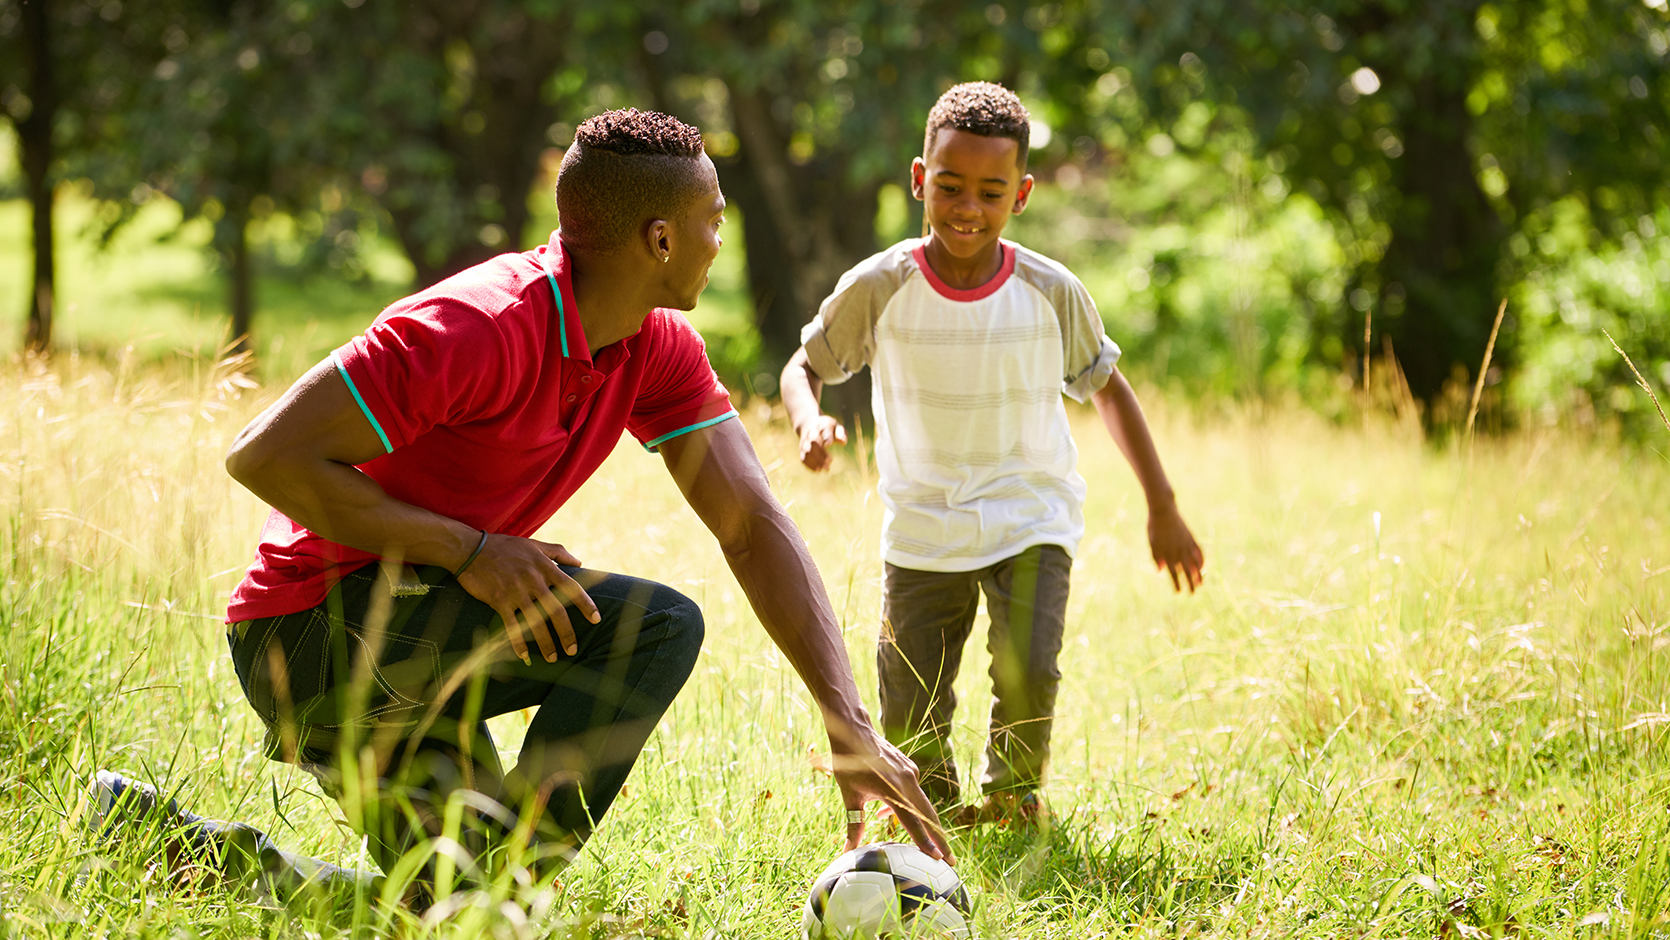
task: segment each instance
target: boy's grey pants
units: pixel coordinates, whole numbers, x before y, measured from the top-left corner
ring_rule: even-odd
[[[1060,675],[1057,660],[1062,645],[1071,559],[1062,547],[1036,546],[986,568],[956,573],[930,572],[885,565],[883,622],[878,651],[882,727],[888,738],[916,761],[925,793],[941,808],[960,801],[960,787],[948,736],[956,702],[954,689],[964,646],[974,623],[981,590],[985,594],[990,623],[987,641],[994,694],[982,791],[988,793],[1031,791],[1040,786],[1047,762],[1054,706]]]

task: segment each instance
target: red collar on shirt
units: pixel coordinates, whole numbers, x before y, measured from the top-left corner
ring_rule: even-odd
[[[1007,280],[1014,270],[1016,263],[1016,250],[1013,244],[1000,240],[999,245],[1003,255],[1003,260],[997,273],[985,283],[974,288],[962,289],[950,287],[933,271],[926,258],[925,249],[928,240],[926,236],[911,253],[928,283],[944,298],[955,301],[968,302],[980,300],[996,292]]]

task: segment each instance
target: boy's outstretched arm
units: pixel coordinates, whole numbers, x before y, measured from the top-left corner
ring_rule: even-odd
[[[804,465],[814,471],[827,470],[832,462],[827,449],[837,443],[846,444],[846,431],[839,421],[821,412],[819,402],[823,383],[811,368],[805,348],[801,346],[784,368],[780,381],[782,398],[792,425],[800,439],[800,458]]]
[[[1131,386],[1116,367],[1105,386],[1093,395],[1094,402],[1105,426],[1133,469],[1143,489],[1149,510],[1148,532],[1152,555],[1157,567],[1168,571],[1177,592],[1186,584],[1191,593],[1202,583],[1203,553],[1178,510],[1175,497],[1153,443],[1144,415]]]

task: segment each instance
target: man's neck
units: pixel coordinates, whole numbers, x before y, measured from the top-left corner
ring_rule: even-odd
[[[951,254],[935,236],[930,235],[924,250],[925,259],[935,275],[948,287],[959,290],[970,290],[983,286],[1000,272],[1004,257],[1001,242],[996,240],[985,250],[968,259],[961,259]]]
[[[569,247],[568,252],[571,285],[577,308],[576,314],[588,344],[594,356],[602,349],[638,332],[654,305],[642,298],[640,267],[608,256],[584,255]]]

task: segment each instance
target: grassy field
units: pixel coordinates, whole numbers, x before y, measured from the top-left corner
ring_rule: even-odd
[[[1146,561],[1141,495],[1089,412],[1074,413],[1090,495],[1087,538],[1076,566],[1050,797],[1058,824],[1044,837],[990,829],[957,837],[984,938],[1171,936],[1662,936],[1670,933],[1670,662],[1670,460],[1599,438],[1554,429],[1439,451],[1387,418],[1335,426],[1300,411],[1203,412],[1155,401],[1150,408],[1163,454],[1209,561],[1203,592],[1179,599]],[[666,580],[703,603],[710,635],[696,674],[643,755],[627,791],[579,862],[527,920],[485,904],[419,923],[375,904],[330,917],[260,908],[218,888],[172,882],[139,845],[100,852],[81,832],[86,777],[97,767],[127,768],[202,812],[259,823],[287,847],[352,864],[368,864],[310,778],[260,756],[260,729],[230,670],[219,612],[251,553],[263,509],[220,470],[227,441],[276,389],[243,390],[210,361],[183,359],[162,365],[62,355],[50,370],[13,362],[0,373],[0,613],[0,937],[271,937],[400,936],[785,938],[793,935],[808,882],[838,850],[838,796],[808,758],[826,746],[805,692],[766,642],[715,548],[656,460],[628,442],[547,529],[592,565]],[[757,403],[744,414],[780,495],[810,538],[869,697],[879,604],[878,507],[867,465],[849,454],[829,477],[802,472],[783,419]],[[970,650],[956,740],[965,768],[977,765],[987,686],[983,650]],[[510,717],[500,744],[517,745],[519,718]]]

